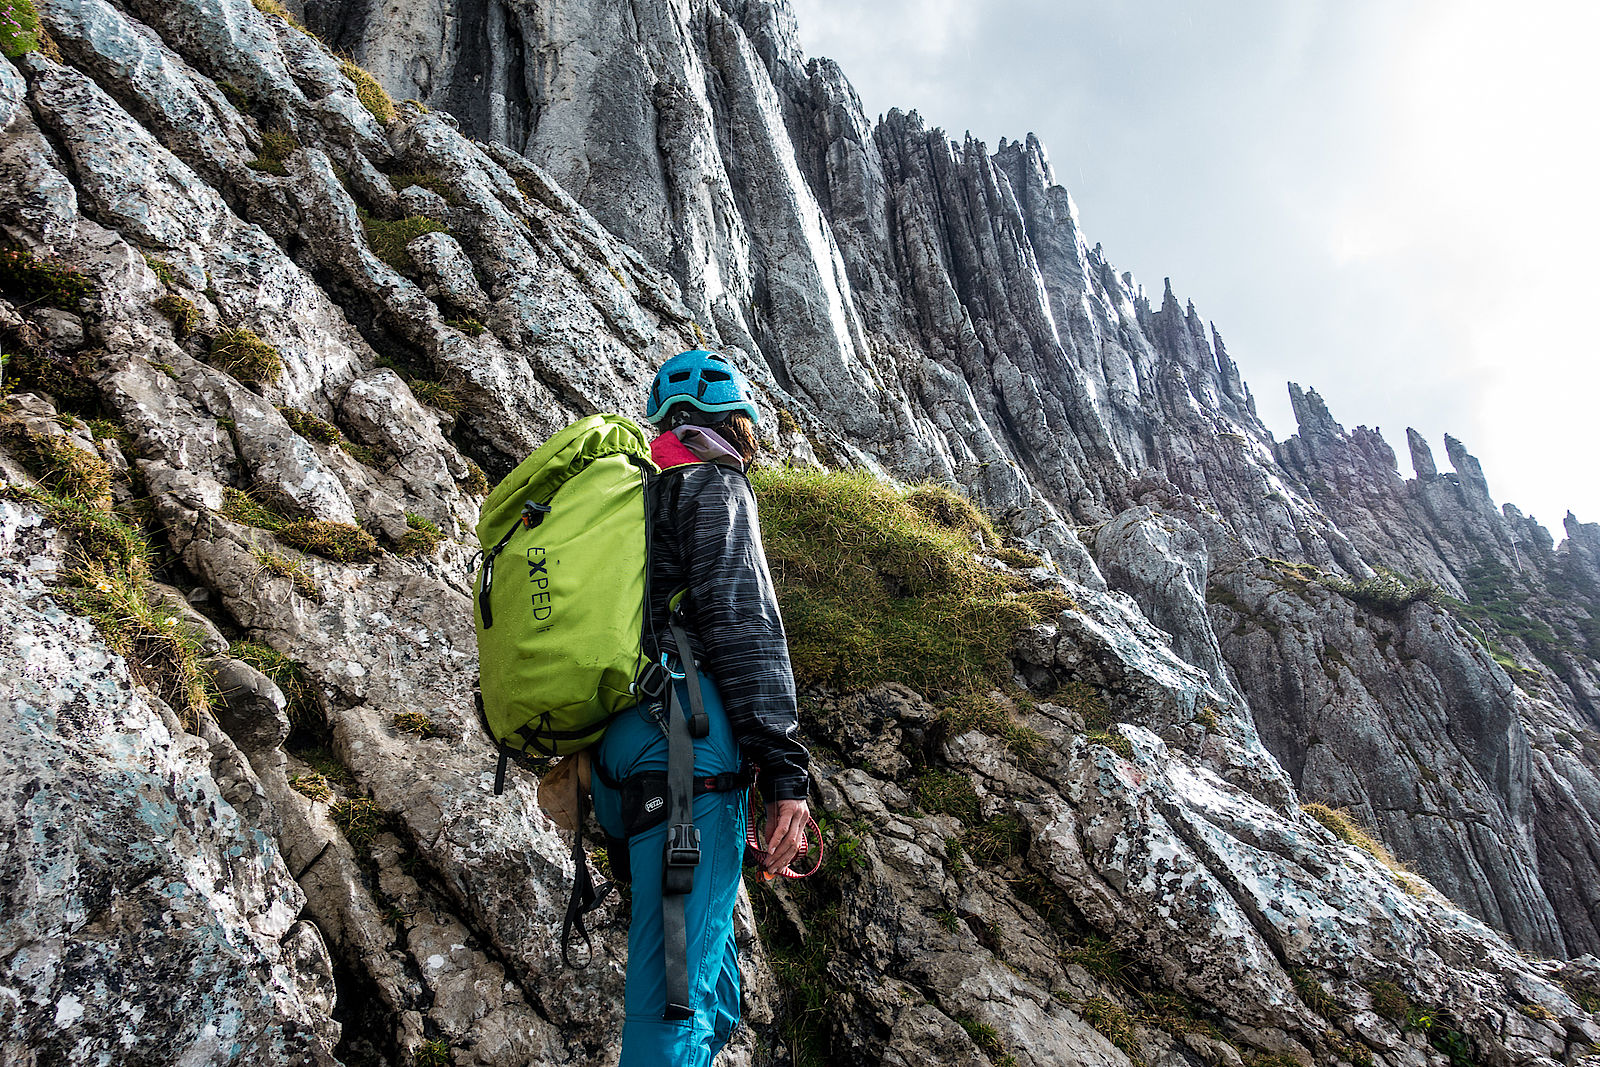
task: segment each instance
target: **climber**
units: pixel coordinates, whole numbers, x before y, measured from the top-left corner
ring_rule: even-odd
[[[777,873],[806,850],[808,753],[799,738],[795,693],[784,629],[759,535],[755,499],[744,473],[757,452],[757,413],[744,375],[719,353],[697,350],[679,353],[661,366],[646,398],[646,419],[662,432],[652,444],[652,457],[665,472],[652,496],[647,634],[667,634],[672,617],[682,621],[697,662],[709,732],[693,741],[695,778],[704,784],[691,804],[700,853],[682,910],[687,950],[688,1019],[668,1019],[670,912],[662,908],[668,823],[626,836],[630,778],[668,769],[667,704],[647,704],[623,713],[608,727],[595,756],[592,789],[595,814],[606,832],[614,871],[629,870],[633,887],[620,1067],[707,1066],[728,1040],[739,1016],[739,977],[733,922],[746,838],[745,791],[711,784],[742,782],[741,771],[752,766],[765,807],[763,869]],[[689,714],[691,672],[676,664],[677,706]]]

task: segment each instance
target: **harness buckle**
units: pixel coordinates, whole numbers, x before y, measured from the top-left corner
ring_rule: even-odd
[[[630,684],[630,693],[653,701],[659,699],[665,691],[668,673],[663,664],[652,661],[647,661],[634,682]]]
[[[664,893],[676,895],[686,894],[692,891],[695,869],[700,861],[701,854],[699,830],[693,824],[677,823],[670,826],[667,840],[663,883]]]

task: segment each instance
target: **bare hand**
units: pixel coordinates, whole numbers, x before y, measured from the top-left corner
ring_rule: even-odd
[[[806,851],[805,833],[809,818],[809,809],[806,799],[775,800],[767,807],[762,836],[766,850],[763,867],[768,873],[776,874],[785,868],[798,856]]]

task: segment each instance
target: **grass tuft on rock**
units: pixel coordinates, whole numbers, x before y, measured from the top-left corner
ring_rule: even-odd
[[[395,549],[396,555],[413,556],[430,555],[445,537],[438,526],[430,520],[420,515],[407,512],[406,517],[408,531],[397,544]]]
[[[383,220],[375,218],[363,209],[358,214],[369,247],[377,258],[399,273],[408,275],[416,272],[416,265],[406,248],[411,241],[427,233],[446,231],[446,227],[435,220],[421,215],[407,216],[397,220]]]
[[[212,696],[209,675],[202,667],[203,652],[198,634],[148,594],[152,548],[139,530],[103,506],[107,500],[78,498],[31,486],[0,485],[0,496],[36,507],[72,541],[73,549],[63,576],[63,602],[93,623],[111,649],[123,656],[135,678],[162,698],[177,713],[187,729],[192,728],[210,711]]]
[[[263,385],[275,382],[282,375],[283,365],[281,357],[276,349],[247,327],[219,332],[210,341],[208,363],[247,385]]]
[[[984,568],[975,558],[979,540],[994,538],[992,527],[969,501],[947,489],[923,486],[903,492],[862,473],[824,472],[786,467],[754,469],[750,478],[760,501],[764,540],[790,636],[791,656],[799,683],[862,688],[889,680],[928,689],[966,690],[1002,686],[1010,680],[1014,635],[1041,617],[1020,579]]]
[[[481,467],[474,461],[468,458],[467,462],[468,472],[465,478],[460,480],[460,484],[467,492],[476,497],[484,497],[488,495],[491,489],[487,476]]]
[[[202,316],[197,306],[186,298],[170,293],[153,302],[155,309],[172,322],[174,335],[177,340],[181,341],[187,338],[202,322]]]
[[[306,599],[318,602],[322,600],[322,591],[314,576],[304,563],[267,550],[252,549],[251,554],[257,563],[264,572],[289,580],[296,594]]]
[[[969,827],[962,837],[962,845],[967,855],[980,865],[990,867],[1027,854],[1030,839],[1027,828],[1017,815],[1010,813],[981,821]]]
[[[289,786],[316,803],[332,801],[333,793],[327,777],[317,771],[304,774],[290,776],[288,780]]]
[[[954,737],[975,730],[1000,738],[1011,752],[1026,764],[1034,762],[1045,745],[1045,738],[1034,730],[1021,724],[1007,706],[988,693],[965,692],[952,695],[940,708],[938,720],[949,736]]]
[[[438,736],[433,719],[427,713],[415,711],[395,713],[390,724],[397,732],[414,736],[423,739]]]
[[[298,434],[306,439],[328,444],[336,444],[341,440],[342,434],[334,425],[312,414],[292,407],[279,405],[277,409],[291,428]]]
[[[296,433],[309,440],[336,446],[356,460],[368,466],[376,466],[378,461],[377,452],[373,447],[350,441],[337,426],[307,412],[287,406],[279,406],[277,410]]]
[[[96,292],[96,286],[87,275],[49,258],[38,257],[25,250],[14,248],[0,248],[0,290],[25,309],[36,304],[76,312],[81,301]]]
[[[395,119],[396,112],[393,99],[383,88],[372,74],[348,59],[340,60],[341,73],[352,82],[357,99],[380,124],[387,125]]]
[[[121,567],[87,559],[75,566],[73,577],[80,587],[69,599],[72,608],[90,619],[113,650],[124,656],[133,675],[160,696],[178,714],[186,729],[193,729],[211,707],[212,690],[209,674],[202,666],[204,654],[199,637],[186,622],[149,597],[145,587],[146,575],[131,576]]]
[[[377,803],[365,798],[353,798],[338,801],[329,807],[329,815],[350,844],[359,853],[364,854],[383,824],[383,814]]]
[[[1370,995],[1373,1010],[1385,1018],[1403,1023],[1409,1016],[1412,1010],[1412,1004],[1409,998],[1395,983],[1385,980],[1379,980],[1371,983],[1366,987]]]
[[[1339,575],[1324,575],[1319,578],[1320,584],[1354,602],[1375,612],[1392,614],[1416,602],[1437,602],[1444,593],[1438,584],[1428,579],[1412,579],[1387,569],[1379,568],[1374,576],[1356,582]]]
[[[314,39],[320,40],[297,19],[291,13],[279,0],[251,0],[252,5],[259,11],[264,14],[278,18],[301,33]]]
[[[1182,997],[1172,993],[1141,991],[1139,995],[1145,1007],[1136,1013],[1136,1020],[1142,1025],[1163,1030],[1174,1036],[1180,1037],[1186,1034],[1197,1034],[1219,1041],[1226,1039],[1215,1024],[1200,1017],[1194,1004]]]
[[[1044,559],[1038,555],[1020,549],[1008,547],[1001,547],[994,550],[991,554],[1012,568],[1026,569],[1044,566]]]
[[[1131,741],[1120,733],[1116,733],[1104,731],[1098,731],[1085,734],[1085,740],[1091,744],[1106,747],[1123,759],[1131,761],[1134,757],[1134,749]]]
[[[1389,869],[1399,872],[1406,870],[1374,835],[1360,825],[1348,811],[1317,803],[1306,803],[1301,805],[1301,810],[1326,828],[1342,843],[1355,846],[1367,852]]]
[[[1326,1018],[1332,1019],[1342,1013],[1345,1009],[1325,988],[1316,977],[1304,969],[1291,967],[1288,972],[1295,989],[1303,1002],[1314,1011]]]
[[[993,1026],[979,1022],[969,1015],[962,1014],[953,1017],[980,1050],[992,1059],[1002,1056],[1006,1052],[997,1031]]]
[[[1049,697],[1050,701],[1079,714],[1083,718],[1085,730],[1092,732],[1105,730],[1116,721],[1112,712],[1101,692],[1087,683],[1075,680],[1062,685]]]
[[[267,645],[251,641],[239,641],[230,646],[228,654],[254,667],[272,680],[284,694],[287,701],[286,713],[295,728],[310,728],[321,722],[322,717],[312,685],[300,663]],[[331,778],[342,780],[340,776],[323,768],[317,767]]]
[[[177,269],[169,262],[145,253],[143,257],[147,265],[166,289],[170,290],[178,288],[179,280]]]
[[[237,86],[227,81],[219,81],[215,84],[227,101],[237,112],[244,113],[250,111],[252,104],[249,94]]]
[[[909,791],[920,808],[927,813],[952,815],[968,825],[976,824],[980,816],[979,801],[973,784],[967,774],[957,771],[930,771],[911,781]]]
[[[389,175],[390,184],[397,194],[412,186],[422,188],[439,196],[450,204],[455,205],[461,202],[460,194],[447,182],[438,175],[424,172],[409,172]]]
[[[416,399],[423,404],[433,407],[452,416],[460,415],[463,410],[463,405],[459,394],[442,383],[435,381],[420,379],[409,379],[407,384]]]
[[[3,427],[5,437],[11,444],[20,460],[34,475],[44,487],[65,499],[96,507],[110,504],[111,472],[109,464],[98,455],[79,446],[64,434],[45,433],[24,428],[21,423],[7,420]]]
[[[1085,1020],[1136,1063],[1143,1061],[1134,1027],[1134,1020],[1126,1010],[1105,997],[1095,997],[1084,1003],[1082,1013]]]
[[[446,319],[445,324],[469,336],[476,337],[484,333],[487,328],[480,320],[470,317],[456,319]]]
[[[224,502],[221,514],[230,520],[245,525],[270,531],[280,530],[291,521],[276,505],[261,500],[248,491],[227,487],[224,490]]]
[[[447,1042],[442,1039],[429,1039],[422,1042],[416,1049],[413,1055],[413,1067],[448,1067],[453,1061],[451,1050]]]
[[[1128,986],[1129,961],[1113,943],[1098,936],[1088,936],[1084,942],[1063,955],[1063,963],[1079,965],[1096,978],[1104,982]]]
[[[54,398],[59,408],[89,412],[98,408],[98,392],[91,378],[100,354],[90,350],[66,352],[50,347],[24,345],[3,353],[3,374],[6,392],[34,389]]]
[[[131,577],[148,573],[151,552],[149,544],[137,530],[114,513],[105,510],[96,503],[59,495],[42,488],[11,484],[0,486],[0,497],[31,504],[43,511],[56,526],[66,533],[84,557],[115,566]]]
[[[275,532],[278,539],[289,546],[341,563],[366,562],[382,553],[373,535],[355,525],[321,520],[302,519],[288,523]]]

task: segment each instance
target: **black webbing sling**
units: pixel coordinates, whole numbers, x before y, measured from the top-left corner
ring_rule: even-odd
[[[693,821],[694,781],[694,738],[704,738],[709,732],[709,720],[704,709],[699,676],[693,660],[689,640],[676,614],[669,619],[671,636],[686,678],[691,717],[685,718],[675,686],[669,686],[668,715],[668,760],[667,785],[669,809],[663,873],[663,965],[666,993],[665,1020],[684,1020],[694,1015],[690,1002],[686,907],[686,897],[693,889],[695,869],[700,859],[700,834]]]

